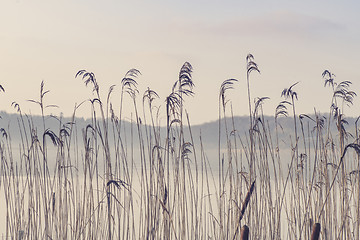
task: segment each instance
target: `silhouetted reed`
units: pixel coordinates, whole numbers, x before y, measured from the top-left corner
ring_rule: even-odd
[[[250,84],[251,73],[261,73],[253,55],[246,56],[246,90],[236,88],[240,80],[233,78],[221,82],[218,98],[218,119],[215,137],[215,150],[204,141],[204,132],[195,132],[185,107],[185,101],[191,101],[195,88],[192,65],[186,61],[181,67],[178,76],[165,99],[149,87],[141,96],[137,86],[142,84],[140,70],[130,69],[119,82],[119,88],[111,84],[105,97],[101,95],[100,84],[93,73],[82,69],[75,76],[81,77],[86,86],[91,86],[93,97],[75,107],[71,118],[48,115],[48,108],[58,106],[45,103],[48,92],[43,81],[40,86],[40,99],[30,101],[41,109],[41,117],[25,114],[15,101],[12,105],[17,113],[17,120],[6,124],[2,118],[0,129],[0,192],[5,204],[3,212],[6,223],[4,227],[3,238],[8,239],[203,239],[320,239],[343,239],[360,238],[359,222],[360,208],[360,153],[358,119],[353,127],[344,114],[344,109],[351,106],[356,95],[351,89],[351,82],[344,81],[337,83],[334,74],[327,70],[322,75],[326,86],[331,88],[329,113],[325,116],[316,110],[313,114],[298,114],[294,106],[301,103],[301,94],[295,91],[302,83],[296,83],[280,92],[283,99],[276,108],[274,116],[264,116],[263,112],[269,97],[252,98]],[[249,115],[246,121],[247,127],[240,125],[233,113],[234,103],[227,96],[229,90],[237,94],[247,94]],[[88,108],[92,116],[88,120],[82,121],[76,117],[79,108]],[[130,113],[123,111],[125,105],[133,107]],[[112,101],[112,97],[118,97],[120,102],[118,106]],[[289,115],[288,111],[292,111],[290,124],[286,119]],[[1,95],[6,93],[0,84]],[[12,140],[15,135],[20,137],[18,141]],[[161,119],[166,119],[163,127]]]

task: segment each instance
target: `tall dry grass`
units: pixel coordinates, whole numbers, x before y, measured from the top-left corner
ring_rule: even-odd
[[[6,227],[2,237],[6,239],[157,239],[319,239],[359,239],[360,193],[360,172],[358,127],[356,120],[355,132],[349,132],[343,109],[351,105],[356,94],[351,89],[351,82],[346,81],[337,83],[333,74],[326,70],[323,75],[325,86],[331,86],[330,111],[327,117],[315,111],[312,115],[298,114],[295,107],[295,100],[301,101],[301,95],[296,93],[297,82],[282,91],[283,100],[279,104],[273,117],[275,128],[271,127],[262,112],[268,97],[252,99],[250,85],[252,73],[260,72],[253,55],[247,56],[246,76],[249,111],[249,128],[245,130],[234,121],[232,102],[227,97],[227,91],[236,91],[237,79],[228,79],[220,85],[219,103],[217,163],[211,162],[214,158],[204,144],[201,134],[194,133],[184,103],[191,100],[195,87],[192,77],[192,66],[187,62],[181,67],[179,75],[163,105],[158,93],[148,88],[141,97],[137,87],[140,73],[137,69],[130,69],[120,82],[120,106],[113,106],[114,85],[110,87],[106,97],[100,95],[100,86],[94,73],[82,70],[75,75],[92,87],[93,98],[87,101],[92,116],[86,126],[79,126],[76,119],[78,109],[86,107],[84,103],[76,106],[70,122],[61,117],[47,116],[47,110],[46,97],[48,93],[42,81],[40,88],[40,99],[31,101],[41,109],[41,128],[34,123],[34,117],[23,113],[18,103],[12,103],[18,114],[16,125],[22,140],[13,148],[12,133],[6,125],[2,126],[0,139],[1,175],[0,181],[1,193],[5,200]],[[283,137],[282,118],[289,117],[288,109],[292,109],[293,135]],[[123,104],[131,104],[133,108],[132,114],[126,117],[123,111]],[[51,130],[48,126],[50,119],[57,121],[58,127]],[[162,131],[160,122],[162,118],[166,119],[166,130]],[[130,119],[130,126],[125,123],[125,118]]]

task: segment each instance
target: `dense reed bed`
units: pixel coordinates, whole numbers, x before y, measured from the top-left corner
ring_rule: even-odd
[[[247,92],[240,94],[248,94],[249,120],[245,136],[238,133],[245,130],[235,124],[231,103],[226,96],[236,83],[237,79],[228,79],[221,84],[219,94],[218,147],[216,156],[209,156],[209,151],[203,144],[202,135],[193,133],[188,114],[184,106],[184,101],[190,101],[194,91],[191,65],[186,63],[180,68],[179,77],[164,102],[155,91],[148,89],[141,95],[137,89],[138,70],[132,69],[126,73],[121,82],[120,106],[114,106],[111,101],[114,85],[110,88],[107,96],[101,96],[95,74],[83,70],[78,72],[75,77],[84,81],[85,85],[91,87],[95,97],[90,102],[92,117],[85,126],[79,126],[76,121],[77,110],[86,104],[76,105],[71,122],[55,116],[59,128],[49,129],[45,102],[48,92],[42,82],[39,100],[31,100],[42,112],[42,127],[34,125],[33,116],[22,113],[19,103],[12,103],[18,114],[17,122],[10,123],[17,126],[21,139],[18,147],[13,146],[11,131],[5,126],[1,126],[0,156],[1,160],[0,192],[5,201],[6,224],[3,239],[241,239],[355,239],[359,239],[360,199],[360,151],[357,120],[354,133],[347,131],[347,122],[342,109],[350,106],[356,94],[351,89],[351,82],[336,82],[333,74],[328,71],[323,72],[325,87],[330,86],[329,114],[324,116],[316,111],[311,115],[299,114],[295,110],[298,97],[296,83],[280,92],[284,99],[275,110],[273,118],[276,128],[270,128],[269,122],[265,120],[262,109],[268,98],[262,97],[253,99],[251,95],[251,75],[261,71],[249,53],[246,68]],[[281,118],[293,118],[293,135],[282,137]],[[132,116],[123,116],[123,104],[133,104]],[[166,131],[161,131],[159,119],[166,117]],[[126,130],[124,117],[131,119],[131,126]]]

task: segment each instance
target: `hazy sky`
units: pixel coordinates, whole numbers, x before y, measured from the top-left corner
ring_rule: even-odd
[[[162,105],[161,112],[165,112],[164,102],[178,76],[179,70],[185,61],[189,61],[194,69],[195,97],[185,99],[192,124],[215,120],[218,115],[218,97],[220,84],[229,77],[240,80],[228,95],[233,105],[234,115],[248,114],[245,55],[252,53],[261,71],[260,75],[254,74],[251,80],[251,97],[271,97],[264,105],[265,114],[273,114],[276,106],[281,100],[280,95],[283,89],[298,81],[300,82],[294,90],[298,92],[297,113],[313,113],[314,108],[322,112],[328,112],[331,101],[331,88],[325,88],[321,73],[327,68],[336,75],[336,81],[349,80],[353,82],[352,89],[360,94],[360,30],[360,1],[307,1],[274,1],[192,0],[174,1],[68,0],[61,1],[49,0],[1,0],[0,5],[0,83],[7,91],[0,94],[0,110],[15,112],[10,103],[16,101],[26,113],[39,114],[38,107],[26,100],[39,98],[40,82],[44,80],[46,89],[50,91],[45,100],[47,104],[57,104],[59,109],[47,109],[45,113],[71,115],[75,104],[93,97],[90,87],[86,87],[81,79],[75,79],[76,71],[83,69],[94,72],[105,98],[110,85],[116,84],[112,99],[117,110],[120,96],[120,82],[127,70],[137,67],[142,73],[138,80],[140,93],[139,104],[144,90],[148,87],[155,90],[161,97],[153,104]],[[352,108],[346,108],[345,115],[360,116],[360,99],[358,96]],[[89,116],[90,106],[87,102],[79,110],[78,115]],[[131,99],[127,98],[126,109],[131,106]]]

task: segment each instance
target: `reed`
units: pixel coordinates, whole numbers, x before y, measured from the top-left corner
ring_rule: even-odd
[[[249,238],[249,228],[245,225],[241,228],[241,232],[240,239],[243,240],[248,240]]]
[[[138,87],[143,84],[139,70],[131,69],[118,81],[119,88],[112,84],[104,97],[101,93],[100,85],[94,73],[82,69],[75,75],[91,88],[89,99],[76,106],[70,118],[50,115],[48,109],[57,105],[47,104],[48,92],[43,81],[40,85],[40,97],[36,100],[29,100],[42,110],[40,117],[24,113],[18,103],[12,103],[17,117],[6,122],[5,118],[0,120],[0,195],[4,202],[5,223],[2,238],[7,239],[204,239],[318,239],[343,239],[360,238],[359,223],[360,186],[358,118],[354,123],[344,115],[345,108],[350,108],[356,95],[351,89],[351,81],[337,82],[334,74],[327,70],[322,75],[326,87],[331,86],[330,111],[324,115],[317,111],[312,114],[299,114],[294,106],[301,104],[301,95],[294,90],[301,85],[294,84],[278,93],[284,98],[276,107],[274,116],[264,116],[263,112],[269,97],[251,98],[251,73],[260,71],[253,55],[249,54],[246,59],[246,79],[247,89],[238,89],[239,80],[232,78],[221,82],[218,98],[218,120],[215,126],[214,145],[208,144],[207,131],[214,132],[204,127],[200,132],[191,123],[191,118],[186,110],[186,105],[195,94],[195,82],[192,65],[186,61],[180,68],[179,74],[167,96],[159,96],[156,91],[148,88],[141,94]],[[238,94],[247,94],[249,115],[245,123],[240,123],[232,111],[238,104],[227,96],[230,90]],[[76,117],[80,108],[88,109],[91,117],[86,120]],[[124,104],[132,107],[132,112],[124,112]],[[113,98],[120,98],[119,106],[115,104]],[[6,95],[4,88],[0,85],[0,93]]]
[[[321,227],[320,223],[315,223],[312,228],[311,239],[312,240],[317,240],[319,239]]]

